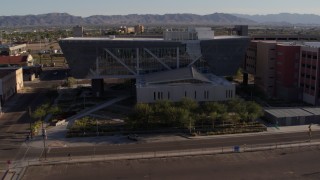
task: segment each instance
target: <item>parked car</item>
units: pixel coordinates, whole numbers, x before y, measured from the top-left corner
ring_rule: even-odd
[[[130,134],[126,137],[130,140],[137,141],[139,140],[139,136],[136,134]]]

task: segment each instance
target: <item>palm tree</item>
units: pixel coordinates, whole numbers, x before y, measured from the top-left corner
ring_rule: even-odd
[[[50,47],[50,52],[51,64],[53,63],[53,48],[55,47],[51,46]]]

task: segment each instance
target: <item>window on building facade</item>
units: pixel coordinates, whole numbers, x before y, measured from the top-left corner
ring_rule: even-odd
[[[154,100],[156,100],[156,92],[154,92]]]

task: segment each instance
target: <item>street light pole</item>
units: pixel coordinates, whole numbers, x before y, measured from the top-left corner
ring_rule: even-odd
[[[84,95],[84,110],[85,108],[85,93]]]
[[[30,138],[33,139],[32,125],[31,114],[31,108],[29,105],[28,109],[29,113],[29,118],[30,132]]]
[[[97,136],[99,136],[98,125],[98,120],[96,120],[96,132]]]
[[[46,130],[45,130],[43,121],[41,121],[42,123],[42,131],[43,141],[44,151],[45,161],[47,156],[46,147]]]

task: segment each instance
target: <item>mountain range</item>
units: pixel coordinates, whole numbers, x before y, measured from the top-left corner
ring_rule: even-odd
[[[219,25],[234,24],[251,24],[255,23],[254,21],[238,17],[230,14],[218,13],[207,15],[183,14],[176,14],[154,15],[150,14],[142,15],[135,14],[123,15],[112,15],[108,16],[104,15],[97,15],[86,17],[75,16],[65,13],[50,13],[48,14],[35,15],[15,16],[0,16],[0,27],[6,27],[29,26],[59,26],[82,25],[123,25],[146,24],[151,24],[162,25],[160,24],[194,25],[215,24]]]
[[[136,14],[122,15],[96,15],[87,17],[75,16],[65,13],[49,13],[47,14],[16,16],[0,16],[0,27],[12,27],[35,26],[63,26],[86,25],[134,25],[136,24],[153,25],[222,25],[249,24],[247,25],[268,24],[284,25],[297,24],[307,24],[320,25],[320,16],[312,14],[292,14],[286,13],[263,15],[230,14],[220,13],[215,13],[207,15],[185,14],[170,14],[158,15],[150,14],[140,15]]]
[[[236,14],[232,14],[235,15],[235,16],[247,19],[263,24],[267,24],[274,23],[274,24],[281,23],[298,24],[313,25],[320,25],[320,17],[319,15],[311,14],[299,14],[293,13],[295,14],[287,13],[281,13],[279,14],[274,14],[260,15],[256,15]]]

